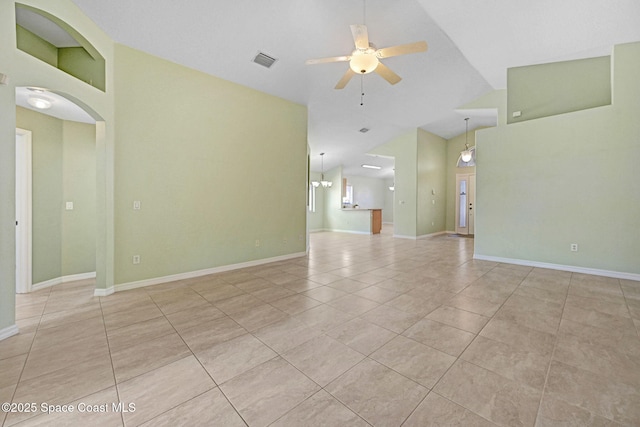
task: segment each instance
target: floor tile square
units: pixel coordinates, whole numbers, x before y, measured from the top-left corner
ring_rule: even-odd
[[[410,380],[379,363],[371,360],[365,360],[328,385],[324,389],[372,425],[400,425],[410,414],[428,393],[426,388]]]
[[[431,347],[456,357],[461,354],[474,338],[475,334],[427,319],[423,319],[404,332],[403,335]]]
[[[278,357],[255,367],[244,373],[221,385],[221,389],[246,422],[251,426],[261,427],[268,425],[282,416],[320,390],[319,386],[305,376],[283,359]]]
[[[215,345],[208,349],[196,354],[197,358],[211,375],[217,384],[221,384],[246,371],[277,356],[276,353],[253,336],[249,334],[245,334],[221,343]]]
[[[497,374],[459,359],[435,387],[433,391],[499,425],[505,426],[522,425],[534,425],[541,394],[541,392],[507,379]]]
[[[370,355],[370,358],[377,361],[399,373],[413,380],[427,388],[432,388],[435,384],[456,360],[455,357],[402,336],[398,336]]]
[[[322,387],[323,387],[362,360],[365,356],[334,339],[324,335],[320,335],[286,352],[282,355],[286,360]]]

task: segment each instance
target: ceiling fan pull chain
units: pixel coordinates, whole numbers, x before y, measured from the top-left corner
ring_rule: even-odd
[[[361,101],[360,105],[362,106],[364,105],[363,100],[364,94],[365,96],[364,89],[364,75],[361,75]]]

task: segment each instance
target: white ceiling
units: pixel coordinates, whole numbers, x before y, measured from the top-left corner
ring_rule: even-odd
[[[446,138],[464,133],[464,116],[470,116],[469,129],[495,124],[495,117],[481,112],[460,113],[457,108],[494,89],[505,88],[508,67],[610,54],[613,44],[640,40],[640,0],[475,0],[366,0],[366,14],[363,0],[245,0],[223,1],[199,0],[182,1],[168,0],[72,0],[115,41],[219,77],[308,106],[308,136],[312,157],[312,170],[320,171],[320,153],[325,151],[324,164],[325,171],[342,163],[346,175],[392,177],[393,160],[366,156],[366,152],[404,132],[418,127]],[[349,24],[366,23],[370,39],[378,48],[424,40],[430,45],[427,52],[384,59],[384,63],[404,79],[393,87],[374,73],[363,76],[364,106],[360,105],[360,76],[355,76],[343,91],[333,88],[349,66],[344,62],[308,66],[303,63],[308,59],[350,54],[354,47]],[[279,59],[269,70],[251,62],[259,51]],[[365,170],[360,167],[363,162],[385,166],[381,171]],[[358,132],[363,126],[372,129],[364,134]]]

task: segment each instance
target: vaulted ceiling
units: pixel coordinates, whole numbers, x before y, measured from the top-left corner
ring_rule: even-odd
[[[470,113],[456,112],[457,108],[492,90],[506,88],[506,68],[555,61],[609,55],[614,44],[640,40],[640,1],[636,0],[477,0],[326,0],[245,0],[223,1],[199,0],[72,0],[85,13],[115,41],[207,73],[308,106],[308,136],[312,157],[312,170],[320,170],[320,153],[325,151],[324,164],[326,170],[343,163],[345,174],[383,177],[392,175],[393,160],[366,156],[366,152],[409,130],[419,128],[447,138],[463,133],[465,128],[464,117]],[[348,67],[346,62],[312,65],[304,65],[307,59],[351,54],[354,46],[349,24],[366,24],[370,41],[379,48],[425,40],[429,47],[427,52],[388,58],[383,62],[403,79],[393,87],[375,73],[354,77],[344,90],[333,89]],[[495,118],[485,114],[470,115],[470,129],[495,123]],[[258,65],[252,60],[259,51],[278,59],[270,69]],[[363,163],[379,164],[385,168],[380,171],[364,170],[359,166]],[[365,133],[358,132],[362,128],[371,129]],[[361,88],[365,94],[361,106]]]

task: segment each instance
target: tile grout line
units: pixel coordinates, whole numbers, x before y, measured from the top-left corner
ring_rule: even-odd
[[[107,344],[112,371],[114,386],[116,392],[116,396],[120,404],[122,401],[120,395],[120,391],[118,385],[117,379],[115,373],[115,369],[111,350],[111,346],[109,341],[109,337],[106,328],[106,323],[104,317],[104,313],[102,305],[102,297],[97,297],[99,298],[100,310],[101,311],[103,327]],[[124,412],[120,412],[120,418],[123,426],[125,427]]]
[[[551,353],[545,375],[545,379],[536,412],[536,416],[535,420],[537,424],[537,422],[542,408],[542,403],[544,399],[552,363],[553,363],[554,359],[555,352],[560,338],[560,327],[564,316],[564,312],[570,289],[572,285],[573,273],[570,273],[569,280],[569,284],[567,287],[567,291],[563,302],[562,309],[558,326],[554,340],[554,344]]]

